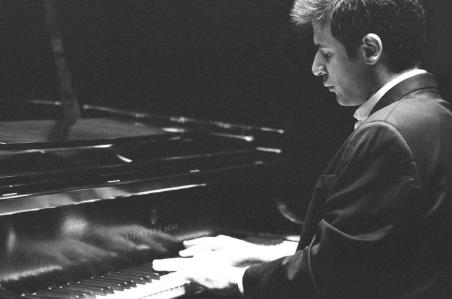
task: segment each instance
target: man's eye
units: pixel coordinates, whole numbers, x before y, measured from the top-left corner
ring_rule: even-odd
[[[329,59],[331,57],[331,53],[325,52],[322,53],[322,54],[324,58]]]

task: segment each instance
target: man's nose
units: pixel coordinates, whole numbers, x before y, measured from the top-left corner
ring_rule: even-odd
[[[318,55],[316,55],[313,62],[312,67],[312,72],[314,76],[322,76],[327,74],[327,72],[325,66],[319,62],[318,57]]]

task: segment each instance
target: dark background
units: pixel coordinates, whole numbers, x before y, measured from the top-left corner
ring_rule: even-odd
[[[314,51],[310,32],[296,29],[288,17],[292,1],[281,0],[73,0],[58,0],[56,7],[66,55],[73,79],[73,86],[81,104],[94,104],[167,115],[182,115],[205,120],[218,120],[236,123],[282,128],[287,132],[285,150],[287,163],[284,181],[289,197],[295,198],[303,211],[316,178],[331,156],[353,127],[353,109],[338,106],[333,96],[323,89],[319,80],[313,77],[310,72]],[[41,2],[34,0],[2,0],[0,4],[0,45],[2,60],[0,72],[0,101],[13,101],[20,99],[58,99],[56,73]],[[449,99],[452,95],[452,42],[450,33],[452,29],[452,4],[447,0],[425,0],[428,25],[429,45],[425,55],[425,67],[437,76],[443,95]]]

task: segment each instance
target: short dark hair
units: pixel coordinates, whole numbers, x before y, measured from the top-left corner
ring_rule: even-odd
[[[420,64],[424,48],[426,44],[425,21],[425,11],[418,0],[295,0],[291,13],[292,18],[296,24],[317,23],[323,26],[330,23],[332,35],[343,44],[349,56],[353,55],[367,33],[375,33],[381,38],[383,45],[383,52],[386,56],[388,66],[392,71],[399,72],[416,66]]]

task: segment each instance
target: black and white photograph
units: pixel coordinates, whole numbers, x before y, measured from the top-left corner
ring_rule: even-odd
[[[452,2],[444,0],[0,0],[0,299],[451,299],[452,293]]]

